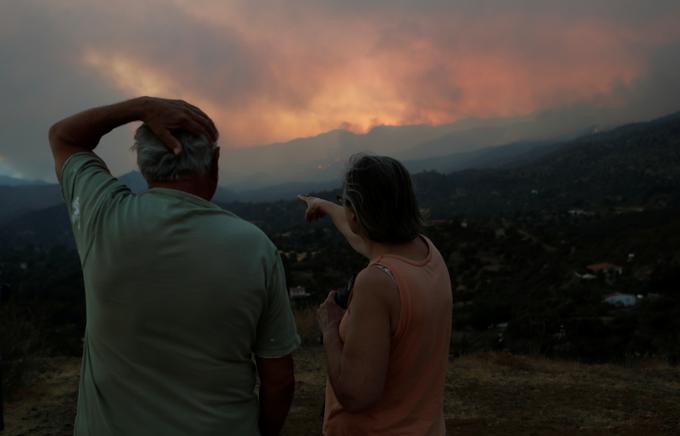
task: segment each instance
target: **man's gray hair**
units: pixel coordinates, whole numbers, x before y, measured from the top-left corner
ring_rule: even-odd
[[[208,173],[213,162],[215,145],[204,136],[196,136],[185,131],[172,131],[173,135],[182,144],[182,152],[177,156],[162,142],[158,138],[147,125],[143,124],[137,130],[134,137],[135,141],[132,149],[137,151],[137,162],[140,170],[147,182],[155,181],[162,182],[175,181],[198,175],[204,175]]]

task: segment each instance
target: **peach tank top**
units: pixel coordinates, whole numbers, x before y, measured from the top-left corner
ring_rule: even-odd
[[[386,268],[398,286],[401,306],[399,323],[392,340],[387,378],[382,396],[375,406],[363,412],[351,414],[345,411],[335,396],[331,384],[327,381],[323,431],[326,436],[391,435],[442,436],[446,434],[443,412],[443,399],[452,323],[452,292],[449,274],[442,256],[429,239],[423,236],[429,247],[428,256],[423,261],[417,262],[399,256],[385,255],[371,261],[369,265]],[[343,340],[347,321],[350,314],[348,310],[340,325],[340,336]]]

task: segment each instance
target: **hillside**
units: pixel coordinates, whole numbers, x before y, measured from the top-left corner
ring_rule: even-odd
[[[15,186],[38,185],[44,185],[48,183],[43,181],[37,180],[30,180],[19,178],[12,177],[0,174],[0,186]]]
[[[428,171],[433,171],[444,174],[471,169],[489,169],[518,166],[536,160],[562,146],[563,141],[520,141],[508,144],[494,146],[467,152],[461,152],[425,159],[410,161],[402,162],[412,174]]]
[[[63,202],[60,190],[57,185],[26,185],[24,186],[0,186],[0,226],[10,220],[28,212],[37,211]]]
[[[70,225],[70,220],[66,208],[62,199],[61,204],[55,205],[38,210],[24,213],[7,221],[5,224],[0,226],[0,241],[8,247],[13,246],[20,246],[28,244],[48,247],[56,245],[63,245],[75,248],[75,244]]]
[[[455,290],[454,349],[463,354],[487,350],[502,350],[592,361],[623,361],[632,355],[656,356],[671,362],[680,362],[680,294],[677,287],[680,257],[680,114],[653,121],[631,125],[566,142],[536,159],[499,168],[458,172],[447,175],[427,171],[414,176],[419,201],[430,223],[424,232],[433,240],[446,260]],[[2,293],[24,302],[39,293],[46,303],[51,298],[67,306],[71,325],[82,326],[82,285],[77,254],[73,250],[68,221],[63,205],[25,214],[0,227],[0,261]],[[364,262],[332,228],[328,220],[310,225],[304,222],[302,205],[293,200],[260,204],[239,202],[222,203],[223,207],[261,227],[281,250],[289,286],[304,286],[311,295],[308,304],[319,303],[330,289],[346,284],[347,278],[363,267]],[[622,309],[603,303],[608,294],[630,294],[636,302],[635,307]],[[613,276],[603,273],[583,280],[588,265],[611,263],[621,271]],[[337,190],[319,194],[334,201]]]
[[[444,176],[436,174],[424,174],[417,178],[420,197],[423,204],[432,206],[438,215],[455,213],[460,214],[504,215],[560,209],[603,209],[621,207],[661,208],[680,205],[680,113],[649,122],[629,125],[606,132],[586,136],[563,144],[556,150],[538,159],[513,168],[462,171]]]
[[[476,167],[485,169],[468,169],[447,174],[431,171],[425,171],[413,175],[417,196],[421,207],[428,210],[432,219],[443,219],[457,216],[510,217],[517,214],[544,212],[566,212],[571,209],[589,209],[588,211],[609,211],[644,208],[661,209],[680,206],[680,113],[649,122],[627,125],[613,130],[584,136],[567,142],[523,142],[471,152],[441,157],[436,165]],[[299,225],[298,206],[295,200],[258,205],[248,205],[238,202],[227,202],[222,205],[249,220],[267,223],[279,230]],[[334,201],[337,189],[317,194]],[[434,165],[432,160],[413,162],[423,168]]]
[[[413,161],[411,165],[417,168],[472,168],[445,174],[429,171],[414,174],[414,182],[421,207],[427,209],[434,220],[458,216],[512,216],[517,214],[582,209],[597,211],[632,208],[653,208],[678,207],[680,203],[680,113],[649,122],[627,125],[610,131],[588,135],[566,142],[521,142],[464,153],[456,153],[436,159]],[[214,200],[241,217],[265,226],[268,231],[281,231],[301,224],[295,194],[313,190],[322,191],[319,195],[334,200],[338,190],[327,190],[339,182],[322,182],[315,184],[293,183],[235,193],[221,187]],[[58,187],[50,185],[18,188],[0,187],[0,204],[8,205],[0,215],[0,240],[3,220],[6,234],[23,234],[23,222],[38,222],[49,215],[38,211],[61,203]],[[143,189],[144,182],[138,173],[129,173],[122,178],[137,190]],[[62,235],[65,230],[60,226],[63,220],[39,225],[56,235]],[[275,198],[286,195],[290,200],[256,204],[249,203]],[[32,243],[49,243],[49,238],[40,238]]]
[[[646,123],[631,124],[606,132],[586,135],[571,141],[523,141],[497,146],[469,151],[460,151],[434,158],[404,161],[412,170],[420,204],[431,211],[433,219],[465,214],[490,216],[539,211],[549,209],[677,206],[680,181],[680,115],[675,114]],[[287,183],[257,188],[263,181],[239,191],[220,187],[214,200],[245,218],[260,222],[266,221],[278,228],[290,227],[298,223],[296,214],[288,213],[267,220],[267,212],[275,203],[278,210],[297,208],[294,198],[297,193],[326,191],[327,198],[334,198],[337,192],[330,188],[338,185],[344,161],[335,160],[332,179],[316,182]],[[29,214],[62,203],[59,187],[55,185],[0,186],[0,226],[20,217],[35,221]],[[144,189],[146,184],[139,173],[131,172],[120,178],[136,192]],[[367,136],[391,137],[404,129],[382,127]],[[288,202],[278,202],[254,207],[245,203],[271,201],[280,198],[291,198]],[[410,138],[422,130],[413,126],[406,137]],[[338,138],[351,138],[352,133],[337,131]],[[353,144],[356,139],[342,139],[342,143]],[[310,143],[303,147],[319,145],[310,139]],[[271,159],[280,161],[273,153]],[[254,171],[253,177],[261,179]]]
[[[651,122],[630,125],[561,143],[538,144],[520,143],[467,155],[472,160],[501,163],[496,167],[443,174],[429,171],[414,175],[418,198],[429,221],[424,233],[434,241],[448,266],[454,291],[452,359],[447,387],[447,423],[452,433],[466,435],[675,434],[679,431],[680,287],[680,113]],[[13,385],[7,420],[24,434],[68,434],[73,417],[78,361],[67,356],[80,355],[85,322],[83,284],[79,258],[74,249],[64,204],[34,210],[30,201],[16,197],[25,212],[0,225],[0,346],[3,350],[5,386]],[[315,343],[313,308],[334,288],[344,285],[349,277],[365,266],[365,259],[352,251],[327,220],[309,225],[302,220],[303,206],[294,200],[265,203],[227,202],[220,205],[261,227],[281,251],[288,286],[303,286],[312,296],[295,304],[298,311],[308,315],[297,320],[307,347],[299,353],[298,393],[287,429],[287,435],[316,434],[323,381],[322,359]],[[606,303],[607,296],[626,293],[636,303],[627,307]],[[591,273],[590,266],[605,264],[612,270]],[[334,201],[337,189],[318,194]],[[22,380],[35,387],[21,390]]]
[[[628,368],[608,365],[591,366],[529,357],[521,357],[500,353],[490,353],[454,359],[450,363],[445,389],[444,408],[448,433],[459,436],[502,435],[566,436],[575,434],[591,436],[610,435],[636,436],[673,435],[680,431],[680,369],[653,362],[645,362]],[[72,434],[80,359],[76,358],[56,358],[33,363],[34,386],[15,392],[6,406],[7,436],[29,435],[36,436],[66,436]],[[283,432],[284,436],[319,435],[321,409],[325,379],[322,350],[317,347],[306,347],[296,353],[296,395]]]
[[[386,154],[407,162],[449,156],[517,142],[559,142],[568,140],[592,131],[589,123],[594,121],[581,116],[565,119],[561,114],[546,112],[529,117],[486,119],[463,119],[451,124],[435,126],[421,125],[390,126],[379,125],[362,134],[352,132],[341,128],[312,137],[295,139],[290,141],[247,148],[223,150],[223,156],[221,176],[224,183],[231,188],[240,191],[262,188],[283,183],[322,182],[338,179],[350,154],[361,152]],[[601,121],[611,117],[596,116]],[[434,168],[443,171],[448,168]],[[414,170],[420,170],[416,164]]]

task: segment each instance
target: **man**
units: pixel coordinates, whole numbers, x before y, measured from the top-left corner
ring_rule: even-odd
[[[294,387],[292,352],[299,344],[286,290],[284,271],[276,247],[259,229],[210,202],[217,188],[219,148],[215,144],[218,134],[212,120],[197,107],[182,101],[143,97],[116,104],[87,110],[60,121],[50,128],[49,138],[82,265],[86,294],[87,319],[75,431],[75,435],[278,435],[291,404]],[[136,120],[144,123],[135,136],[138,164],[151,189],[136,195],[110,174],[102,160],[92,152],[102,136],[117,127]],[[260,379],[259,399],[255,392],[256,370]]]

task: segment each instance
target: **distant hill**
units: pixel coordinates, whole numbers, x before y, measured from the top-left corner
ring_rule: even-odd
[[[539,115],[529,118],[505,118],[489,120],[463,120],[450,124],[438,126],[419,125],[405,126],[377,126],[363,135],[340,129],[324,133],[313,137],[296,139],[286,142],[246,148],[223,150],[221,176],[224,184],[237,191],[242,191],[293,182],[324,182],[338,178],[344,170],[348,157],[356,152],[365,152],[389,155],[404,161],[413,161],[474,151],[489,147],[521,141],[546,141],[553,142],[573,138],[590,130],[574,125],[574,121],[562,120],[558,123],[552,118]]]
[[[75,243],[70,225],[70,220],[64,203],[59,205],[51,206],[40,210],[27,212],[11,220],[4,225],[0,227],[0,244],[7,244],[7,246],[27,244],[42,246],[47,246],[60,245],[75,248]]]
[[[640,366],[639,358],[652,357],[655,366],[663,359],[674,365],[680,361],[677,334],[680,329],[680,252],[680,113],[648,122],[631,124],[565,141],[529,141],[458,153],[449,159],[439,155],[439,163],[454,166],[466,161],[469,169],[447,173],[424,171],[413,175],[420,205],[432,220],[424,231],[436,244],[449,270],[455,288],[452,350],[463,355],[478,350],[495,350],[508,367],[507,352],[547,355],[554,359],[574,358],[582,362],[616,362]],[[82,307],[82,282],[76,253],[69,249],[73,243],[65,207],[60,204],[53,207],[25,212],[0,226],[0,256],[3,260],[3,279],[12,299],[20,296],[30,302],[71,301],[74,307]],[[310,225],[303,221],[303,205],[293,199],[269,202],[233,201],[240,193],[226,192],[223,207],[261,227],[281,250],[289,284],[303,286],[310,293],[309,306],[322,301],[330,288],[343,286],[347,278],[365,265],[365,260],[351,249],[327,219]],[[634,307],[614,307],[603,301],[612,293],[631,294],[636,303]],[[615,272],[602,272],[587,279],[582,273],[595,263],[611,263]],[[333,200],[338,190],[320,186],[319,196]],[[526,362],[512,361],[510,371],[525,370]],[[84,315],[72,314],[63,317],[84,323]],[[281,190],[298,191],[304,186],[282,185]],[[56,331],[56,323],[48,321],[49,331]],[[138,175],[123,176],[132,184]],[[257,197],[256,191],[250,191],[246,199]]]
[[[433,219],[457,216],[513,216],[519,214],[535,216],[545,211],[560,211],[566,213],[571,209],[621,211],[680,207],[680,113],[649,122],[632,124],[608,131],[587,135],[577,139],[560,143],[521,143],[463,154],[469,164],[488,165],[485,169],[470,169],[444,174],[433,170],[414,174],[414,183],[421,207],[429,210]],[[300,206],[292,200],[253,205],[237,202],[222,205],[243,217],[273,231],[300,224]],[[316,194],[332,200],[338,192],[336,183],[336,189],[324,192],[320,191]],[[493,165],[494,157],[500,160],[499,165]]]
[[[28,212],[37,211],[63,202],[58,185],[26,185],[24,186],[0,186],[0,226],[10,220]]]
[[[437,213],[478,213],[488,215],[547,210],[545,209],[638,207],[647,208],[666,207],[680,204],[680,113],[648,122],[631,124],[608,131],[585,136],[565,143],[539,159],[512,168],[459,171],[446,176],[435,174],[423,174],[416,178],[422,200],[436,209]]]
[[[414,182],[421,207],[429,209],[433,219],[465,215],[495,216],[536,215],[546,211],[567,211],[572,208],[587,211],[631,211],[680,207],[680,112],[653,121],[633,124],[563,142],[521,142],[421,161],[406,162],[412,168],[430,169],[434,165],[442,171],[460,166],[471,168],[446,174],[434,171],[424,171],[414,175]],[[241,192],[221,188],[214,202],[271,231],[278,231],[301,223],[301,208],[294,198],[297,193],[315,192],[332,200],[341,182],[337,179],[314,184],[293,183]],[[7,235],[27,235],[39,242],[53,233],[57,239],[63,234],[58,225],[69,221],[55,220],[53,224],[40,224],[42,219],[48,220],[52,215],[40,210],[62,203],[56,185],[29,187],[0,187],[0,204],[12,206],[0,210],[0,229]],[[132,172],[121,179],[140,188],[140,174]],[[32,237],[26,226],[34,222],[38,229]],[[52,229],[41,234],[40,229]],[[252,202],[274,200],[258,204]]]
[[[538,157],[546,153],[558,144],[547,141],[545,142],[522,142],[467,152],[462,152],[430,159],[403,162],[412,173],[428,170],[447,172],[470,168],[493,168]],[[219,187],[214,199],[218,203],[243,202],[270,202],[295,199],[296,194],[331,190],[339,186],[346,162],[337,162],[337,175],[328,180],[289,182],[248,189],[244,184],[241,190],[231,189],[223,186]],[[20,216],[27,212],[61,204],[62,200],[58,185],[42,183],[42,184],[0,187],[0,203],[4,206],[0,212],[0,225]],[[142,192],[148,189],[147,182],[138,171],[133,171],[118,177],[134,192]],[[377,129],[391,130],[388,126]]]
[[[340,177],[333,180],[316,182],[293,182],[270,186],[258,189],[236,192],[232,191],[228,194],[224,191],[218,192],[215,197],[214,201],[218,203],[237,202],[247,202],[264,203],[295,199],[298,194],[304,194],[314,192],[327,191],[338,187],[340,183]]]
[[[222,183],[237,191],[253,190],[288,183],[311,182],[316,183],[336,179],[342,172],[350,155],[359,152],[389,153],[398,156],[400,151],[407,150],[422,141],[433,139],[446,133],[456,127],[450,126],[379,126],[364,134],[357,134],[344,130],[335,130],[313,137],[296,139],[287,142],[247,148],[223,150],[221,162],[221,177]]]
[[[145,191],[148,189],[148,185],[146,181],[142,175],[137,171],[132,171],[130,172],[118,177],[118,179],[129,187],[131,191],[137,193]]]
[[[419,160],[407,161],[402,162],[413,174],[424,171],[436,171],[442,173],[449,173],[466,169],[499,168],[524,163],[538,158],[560,147],[563,142],[555,141],[522,141],[514,143],[486,148],[467,152],[460,152],[442,156]]]
[[[143,192],[149,189],[148,184],[140,172],[136,171],[132,171],[130,172],[118,177],[118,179],[129,187],[132,192],[139,193]],[[218,191],[215,195],[215,201],[225,202],[228,201],[237,201],[240,199],[239,195],[235,192],[222,187],[218,187]]]
[[[2,175],[0,175],[0,186],[16,186],[39,185],[45,185],[49,183],[39,180],[29,180],[18,178]]]

